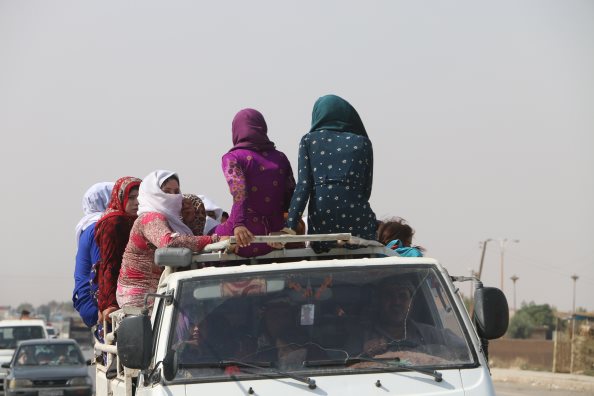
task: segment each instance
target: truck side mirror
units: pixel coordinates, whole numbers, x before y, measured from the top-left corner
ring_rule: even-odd
[[[153,337],[150,319],[148,316],[142,315],[124,318],[117,330],[117,352],[121,362],[126,367],[136,369],[147,370],[152,359],[152,345]]]
[[[474,297],[474,319],[477,327],[477,331],[480,337],[490,340],[499,338],[504,335],[507,330],[509,322],[509,311],[506,297],[500,289],[492,287],[482,287],[476,289]]]
[[[1,364],[2,369],[3,368],[7,368],[6,369],[10,368],[10,362],[5,362]]]

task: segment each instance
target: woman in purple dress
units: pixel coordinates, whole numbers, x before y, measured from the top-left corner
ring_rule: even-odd
[[[288,209],[295,186],[291,166],[286,156],[275,148],[274,143],[270,141],[267,135],[267,126],[262,114],[255,109],[242,109],[233,119],[232,130],[233,147],[222,158],[222,168],[233,198],[233,204],[229,219],[217,227],[215,233],[220,236],[236,236],[238,248],[237,254],[244,257],[251,257],[266,254],[273,248],[265,244],[250,244],[254,235],[267,235],[272,232],[278,232],[285,227],[284,214]]]

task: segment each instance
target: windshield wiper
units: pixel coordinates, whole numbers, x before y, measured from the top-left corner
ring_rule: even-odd
[[[251,363],[235,360],[225,360],[217,362],[193,363],[180,363],[179,368],[212,368],[214,367],[223,369],[232,366],[238,366],[257,369],[261,370],[268,369],[276,374],[288,377],[308,385],[309,389],[317,389],[316,381],[312,378],[300,376],[273,368],[270,362],[257,362]],[[266,372],[262,372],[263,375],[266,375]]]
[[[441,373],[435,370],[419,368],[417,367],[405,365],[401,363],[399,358],[394,359],[398,363],[393,363],[392,361],[377,359],[366,357],[353,357],[353,358],[330,360],[320,360],[306,361],[303,363],[304,367],[314,367],[338,365],[340,364],[344,365],[348,365],[363,362],[371,362],[381,364],[390,368],[397,370],[416,372],[430,376],[434,378],[436,382],[441,382],[443,379]]]

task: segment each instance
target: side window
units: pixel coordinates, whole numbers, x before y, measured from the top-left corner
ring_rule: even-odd
[[[164,300],[165,299],[160,298],[156,300],[157,304],[157,309],[154,321],[152,326],[153,330],[153,340],[152,349],[153,353],[155,352],[157,344],[160,334],[162,315]]]
[[[40,327],[34,327],[32,328],[31,329],[31,338],[45,338],[43,333],[43,329]]]

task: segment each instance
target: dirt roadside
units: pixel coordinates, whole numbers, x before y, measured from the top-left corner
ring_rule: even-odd
[[[576,391],[594,392],[594,376],[545,372],[511,369],[491,368],[492,378],[493,382],[521,383],[545,389],[560,389]]]

